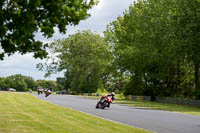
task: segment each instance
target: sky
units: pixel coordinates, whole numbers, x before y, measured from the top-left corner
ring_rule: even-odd
[[[103,35],[103,31],[107,30],[106,29],[106,25],[107,25],[111,22],[117,19],[118,16],[122,16],[124,11],[128,8],[131,3],[132,5],[134,0],[99,0],[99,4],[91,9],[89,12],[92,16],[86,20],[82,20],[77,26],[67,26],[67,30],[66,34],[60,34],[56,28],[55,31],[56,31],[54,34],[52,38],[47,39],[43,37],[40,33],[37,33],[35,39],[38,40],[45,42],[50,42],[54,41],[58,39],[66,38],[69,34],[74,34],[78,30],[85,30],[89,29],[94,32],[94,31],[100,34],[101,35]],[[54,74],[47,78],[44,78],[45,71],[40,71],[36,68],[36,64],[44,62],[46,60],[37,59],[33,58],[33,54],[31,53],[23,55],[17,54],[17,53],[13,55],[5,58],[2,62],[0,59],[0,77],[6,77],[11,75],[20,74],[33,77],[36,80],[41,79],[52,80],[56,80],[57,77],[63,77],[63,72],[60,72],[56,74]]]

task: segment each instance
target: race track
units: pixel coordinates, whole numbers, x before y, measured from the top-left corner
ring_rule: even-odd
[[[67,107],[73,109],[77,110],[110,120],[115,121],[126,124],[132,126],[149,130],[160,133],[200,133],[200,116],[196,116],[192,115],[178,113],[166,111],[161,111],[142,108],[123,105],[117,104],[111,104],[111,107],[108,109],[96,109],[95,106],[97,102],[97,100],[90,99],[79,96],[63,95],[51,95],[47,98],[43,95],[39,95],[33,94],[37,97],[48,102]]]

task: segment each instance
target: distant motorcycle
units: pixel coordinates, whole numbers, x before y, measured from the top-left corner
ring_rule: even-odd
[[[110,106],[110,102],[111,104],[113,100],[112,99],[110,96],[104,96],[106,97],[102,97],[100,100],[100,102],[99,100],[96,106],[96,108],[105,109],[103,108],[107,107],[109,108]]]
[[[38,95],[42,94],[44,91],[44,89],[40,88],[36,91],[38,91]]]
[[[53,92],[51,90],[47,90],[43,92],[45,92],[45,97],[47,97]]]

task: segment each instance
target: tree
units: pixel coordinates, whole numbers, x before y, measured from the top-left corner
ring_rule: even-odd
[[[179,44],[180,50],[179,52],[184,55],[186,56],[188,61],[193,64],[194,70],[194,78],[195,76],[194,82],[195,88],[196,90],[200,90],[200,78],[199,80],[200,73],[199,68],[200,70],[200,52],[199,54],[200,48],[200,43],[199,45],[200,37],[199,39],[200,33],[200,23],[199,25],[200,17],[200,2],[197,0],[193,0],[189,1],[185,0],[181,0],[177,2],[178,8],[176,21],[175,26],[176,24],[176,35],[180,42]]]
[[[5,78],[4,77],[0,77],[0,88],[3,90],[5,90],[7,86],[5,82]]]
[[[27,89],[27,85],[25,81],[24,82],[24,77],[22,76],[23,75],[18,74],[14,75],[6,77],[5,81],[6,85],[6,88],[14,88],[18,91],[26,91]]]
[[[53,0],[46,1],[38,0],[23,0],[25,1],[18,0],[12,1],[14,0],[2,0],[0,3],[0,45],[3,50],[0,54],[1,61],[4,57],[4,55],[11,55],[16,52],[23,54],[29,52],[33,52],[35,58],[42,58],[46,57],[47,53],[45,50],[47,44],[43,44],[42,42],[35,39],[35,33],[39,31],[43,34],[43,36],[48,38],[53,36],[54,31],[54,27],[57,27],[61,33],[66,33],[66,25],[77,25],[81,19],[83,20],[89,17],[88,10],[92,8],[92,6],[96,4],[95,0],[61,0],[57,1]]]
[[[42,87],[46,89],[51,88],[55,91],[59,89],[57,84],[56,81],[48,80],[38,80],[36,81],[37,85],[38,86]]]
[[[65,70],[65,75],[66,81],[72,90],[72,91],[81,92],[95,92],[102,83],[102,77],[107,73],[105,73],[107,68],[111,65],[111,61],[112,57],[109,46],[101,36],[97,34],[90,31],[79,31],[75,34],[71,35],[67,38],[62,40],[58,40],[52,43],[50,48],[53,56],[49,57],[50,61],[52,61],[52,63],[50,64],[46,64],[47,70],[47,75],[57,71]]]
[[[24,80],[27,85],[27,88],[33,90],[37,90],[37,85],[35,81],[32,77],[28,76],[23,76]]]
[[[199,26],[198,21],[198,5],[195,0],[193,1],[192,5],[187,5],[191,3],[186,0],[180,0],[182,1],[174,0],[139,0],[129,7],[129,10],[125,11],[123,16],[112,22],[107,28],[105,32],[105,36],[110,42],[113,47],[115,60],[119,70],[122,72],[130,72],[130,77],[129,82],[125,85],[128,90],[126,90],[127,94],[149,95],[156,96],[154,95],[167,96],[190,96],[193,88],[191,84],[193,80],[193,76],[190,75],[195,71],[191,67],[191,59],[187,58],[193,56],[195,60],[199,58],[198,54],[193,54],[197,52],[199,48],[197,44],[198,40],[196,32]],[[193,50],[190,49],[192,45]],[[192,52],[192,54],[188,54]]]
[[[26,83],[23,79],[19,78],[21,79],[16,79],[14,80],[14,84],[13,88],[16,88],[17,91],[27,91],[27,84]]]
[[[36,91],[38,86],[40,86],[44,88],[51,88],[55,91],[61,89],[62,89],[63,86],[59,85],[56,81],[50,80],[39,80],[35,81],[32,77],[28,76],[26,76],[19,74],[15,74],[17,75],[13,75],[3,78],[5,77],[0,77],[0,88],[3,88],[1,89],[6,90],[6,88],[14,88],[18,91],[28,91],[29,89],[34,90]]]
[[[57,78],[56,79],[56,83],[57,83],[60,90],[67,89],[71,88],[70,87],[70,82],[66,82],[66,78],[59,77]]]

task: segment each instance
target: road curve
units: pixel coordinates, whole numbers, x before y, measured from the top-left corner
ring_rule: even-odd
[[[48,102],[63,106],[77,110],[104,118],[122,123],[132,126],[149,130],[160,133],[200,133],[200,116],[196,116],[192,115],[178,113],[174,112],[164,111],[154,110],[137,107],[123,105],[117,104],[112,104],[110,108],[102,110],[103,109],[95,109],[95,106],[97,102],[97,100],[85,98],[80,96],[62,95],[51,95],[47,98],[43,95],[39,95],[33,94],[37,97]]]

